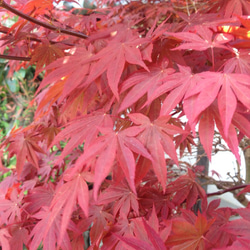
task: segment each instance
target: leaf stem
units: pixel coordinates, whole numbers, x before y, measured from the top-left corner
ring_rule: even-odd
[[[211,47],[212,57],[212,62],[213,72],[215,70],[215,66],[214,57],[214,52],[213,47]]]
[[[0,7],[1,7],[23,18],[31,22],[43,27],[59,33],[63,33],[69,35],[85,39],[89,37],[88,36],[82,33],[77,32],[68,30],[66,29],[57,27],[43,22],[27,15],[17,10],[6,3],[5,1],[1,0],[0,1]]]

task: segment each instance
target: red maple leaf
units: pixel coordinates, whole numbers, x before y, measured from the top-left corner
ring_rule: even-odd
[[[6,143],[10,143],[8,147],[11,156],[15,155],[16,153],[16,161],[17,159],[16,167],[18,175],[19,177],[21,173],[26,159],[36,167],[38,168],[38,157],[36,153],[36,152],[43,153],[45,153],[37,143],[40,139],[39,136],[24,131],[24,132],[18,130],[14,132],[11,138],[12,139],[7,140]]]
[[[0,243],[3,249],[7,250],[11,250],[10,242],[9,241],[11,237],[11,236],[6,228],[1,228],[0,231]]]
[[[40,70],[45,66],[43,65],[48,65],[55,60],[64,56],[64,53],[62,45],[58,44],[51,44],[47,41],[45,39],[44,43],[35,48],[35,49],[31,57],[31,59],[30,64],[32,65],[36,63],[36,74],[38,74]]]
[[[179,102],[181,102],[186,95],[188,96],[190,91],[194,88],[201,79],[199,75],[200,74],[192,74],[191,70],[189,67],[185,67],[180,65],[178,65],[180,72],[177,72],[168,76],[165,76],[165,78],[162,84],[156,88],[149,90],[152,92],[150,96],[149,95],[148,100],[145,105],[146,105],[150,104],[153,100],[162,95],[169,92],[169,93],[165,99],[161,108],[161,115],[169,115],[169,114],[176,106]]]
[[[55,188],[53,184],[49,183],[50,184],[36,187],[28,193],[28,194],[25,198],[26,208],[25,208],[28,213],[33,214],[37,212],[43,207],[49,207],[54,196],[55,192]]]
[[[59,141],[70,139],[67,144],[64,148],[57,162],[59,162],[66,156],[75,148],[84,142],[86,149],[95,139],[99,132],[98,127],[113,127],[113,122],[109,115],[102,111],[97,111],[85,116],[78,117],[67,124],[66,123],[66,128],[59,133],[57,135],[53,141],[51,145],[57,144]]]
[[[248,212],[249,214],[249,209],[246,209],[246,211],[241,210],[237,209],[237,213],[238,211],[241,217],[242,215],[243,219],[239,219],[232,221],[228,222],[227,224],[222,227],[222,230],[234,235],[239,236],[244,236],[249,238],[250,234],[250,224],[249,217]]]
[[[10,200],[1,198],[0,201],[0,205],[1,219],[3,223],[7,224],[11,224],[17,221],[17,220],[20,221],[21,219],[22,206],[22,201],[24,194],[23,192],[18,192],[17,188],[14,188],[11,193],[10,196]]]
[[[65,82],[63,92],[61,96],[62,100],[66,96],[67,96],[75,89],[81,84],[86,87],[86,77],[89,73],[89,72],[93,54],[93,47],[89,46],[87,50],[85,47],[78,47],[71,52],[72,55],[67,56],[59,59],[53,62],[44,69],[49,70],[54,70],[49,73],[39,86],[37,93],[42,89],[48,85],[51,85],[61,81],[63,78]]]
[[[95,204],[91,204],[89,211],[89,217],[84,221],[87,222],[88,226],[92,224],[91,228],[90,229],[90,235],[91,243],[97,247],[99,247],[100,242],[102,238],[106,233],[105,231],[108,227],[114,223],[114,217],[111,213],[107,212],[104,205],[99,206]]]
[[[237,133],[234,126],[239,127],[240,131],[246,132],[246,136],[250,133],[246,130],[250,125],[248,120],[243,117],[240,113],[235,112],[232,119],[232,123],[229,124],[228,133],[227,137],[224,133],[224,127],[222,123],[221,119],[217,105],[214,103],[204,111],[202,113],[199,125],[199,130],[201,142],[202,143],[207,154],[210,159],[211,157],[212,144],[213,140],[214,130],[215,123],[222,136],[222,137],[227,143],[229,147],[236,157],[239,163],[240,159],[238,145],[238,138]]]
[[[134,235],[133,231],[134,233],[135,224],[133,220],[129,220],[126,218],[122,217],[121,219],[117,221],[117,222],[111,229],[108,235],[107,234],[105,238],[104,236],[103,243],[104,243],[103,248],[104,250],[113,249],[114,247],[118,249],[124,249],[124,243],[118,239],[116,235],[122,236],[125,237],[130,237]]]
[[[90,71],[89,76],[87,82],[91,82],[98,78],[101,74],[107,71],[108,85],[115,96],[119,101],[118,86],[125,66],[125,62],[138,65],[149,71],[142,59],[142,57],[139,46],[149,41],[147,39],[141,38],[135,34],[130,30],[119,32],[122,26],[118,25],[116,30],[113,31],[114,37],[111,41],[109,41],[108,45],[95,55],[92,59],[97,61],[95,65],[94,63]]]
[[[32,240],[29,246],[31,250],[32,249],[38,249],[39,245],[43,242],[43,248],[48,249],[56,249],[56,244],[58,247],[58,238],[59,240],[61,234],[60,229],[61,222],[62,218],[63,217],[59,214],[58,213],[56,217],[53,216],[51,211],[47,207],[43,207],[43,209],[39,212],[32,216],[39,220],[34,227],[31,232],[30,237]],[[64,238],[61,242],[60,246],[64,249],[71,249],[70,238],[69,240],[68,234],[64,234]],[[50,225],[49,227],[48,229],[48,225]]]
[[[230,17],[236,15],[241,15],[245,14],[245,15],[249,14],[250,3],[244,0],[230,0],[226,2],[225,3],[225,17]]]
[[[160,191],[157,185],[153,186],[152,186],[150,182],[148,186],[147,183],[143,188],[139,188],[138,193],[139,203],[140,207],[144,209],[149,211],[153,208],[155,209],[156,213],[161,215],[162,219],[169,219],[170,216],[171,218],[171,212],[176,206],[172,201],[172,194],[167,192],[164,194],[161,189]],[[150,176],[153,173],[149,173]],[[163,201],[165,202],[163,204],[162,200]],[[145,180],[146,179],[142,180],[145,181]]]
[[[62,217],[59,226],[60,229],[58,235],[58,242],[63,242],[63,238],[66,232],[66,230],[70,221],[71,215],[77,203],[80,206],[87,218],[89,209],[89,193],[88,186],[86,181],[93,182],[93,175],[87,172],[78,173],[72,177],[70,177],[70,169],[64,173],[64,181],[68,181],[62,185],[56,192],[53,200],[50,205],[50,210],[51,212],[49,221],[47,222],[47,226],[45,231],[45,235],[50,231],[56,221],[60,216],[63,210]]]
[[[111,186],[108,188],[103,192],[102,192],[98,198],[98,204],[104,204],[113,203],[113,211],[112,215],[117,216],[118,212],[120,212],[120,217],[124,217],[127,218],[128,214],[132,212],[132,210],[134,214],[138,216],[139,214],[139,208],[137,196],[132,192],[131,191],[126,184],[122,182],[120,185]]]
[[[168,185],[167,190],[170,193],[174,193],[174,196],[172,202],[177,205],[184,203],[182,202],[186,202],[186,208],[189,209],[195,204],[198,198],[202,199],[206,198],[206,194],[203,188],[196,182],[195,178],[196,178],[194,173],[189,169],[188,170],[188,175],[184,175],[178,178],[173,182]]]
[[[150,100],[146,103],[152,102],[153,98],[151,96],[161,85],[163,83],[168,79],[168,76],[175,72],[175,70],[171,68],[166,68],[167,64],[166,66],[163,62],[161,67],[150,67],[148,72],[144,70],[140,70],[133,74],[124,81],[121,86],[121,90],[120,92],[122,93],[130,89],[123,100],[120,107],[119,106],[119,111],[122,111],[127,108],[140,99],[143,95],[147,93],[147,98]]]
[[[90,146],[86,148],[84,152],[77,161],[75,166],[75,170],[81,168],[85,164],[91,165],[93,160],[99,155],[94,166],[93,167],[95,171],[94,186],[94,196],[96,200],[97,194],[100,186],[103,181],[109,174],[112,168],[115,158],[116,158],[120,165],[125,175],[126,179],[129,184],[132,191],[136,194],[134,179],[135,181],[135,159],[133,153],[134,152],[147,158],[151,159],[150,155],[143,145],[135,136],[141,131],[140,128],[134,127],[122,130],[117,132],[113,130],[113,126],[112,128],[99,128],[99,129],[103,136],[98,137]]]
[[[176,33],[166,32],[167,35],[170,35],[186,42],[187,43],[182,44],[176,48],[172,49],[174,50],[189,49],[201,51],[206,50],[210,48],[212,49],[215,48],[220,48],[229,49],[223,44],[227,43],[233,39],[233,36],[229,35],[225,36],[225,34],[219,34],[214,37],[213,38],[214,33],[213,31],[205,26],[200,25],[196,25],[195,28],[194,32],[180,32]]]
[[[250,70],[249,57],[248,50],[241,49],[236,51],[235,52],[235,57],[228,59],[224,65],[224,72],[228,73],[247,74],[249,75],[250,74]]]
[[[151,214],[147,222],[144,218],[137,218],[130,220],[133,222],[134,228],[133,230],[134,236],[125,237],[118,234],[114,234],[115,236],[128,245],[135,248],[136,249],[165,249],[165,245],[164,243],[168,237],[171,231],[171,221],[167,223],[166,222],[166,226],[160,225],[159,220],[154,207],[151,211]]]
[[[250,77],[247,75],[239,74],[235,74],[215,72],[205,72],[198,74],[201,78],[201,84],[197,84],[189,93],[186,97],[184,101],[184,109],[187,116],[189,120],[191,127],[195,124],[195,120],[200,113],[213,103],[217,97],[218,102],[218,106],[224,133],[227,138],[228,134],[230,125],[237,106],[237,101],[240,101],[245,107],[250,108],[250,99],[247,93],[249,92],[250,88]],[[185,102],[189,97],[193,97],[192,101],[194,109],[189,109]]]
[[[47,11],[51,11],[54,7],[53,4],[53,0],[32,0],[27,3],[28,4],[23,5],[22,10],[25,13],[33,13],[33,15],[43,14],[49,12]]]
[[[165,244],[169,247],[174,247],[174,249],[178,250],[187,249],[185,250],[201,249],[205,249],[206,240],[206,236],[205,236],[212,224],[213,224],[214,220],[208,221],[207,221],[206,217],[199,212],[198,211],[198,215],[194,225],[190,223],[183,219],[173,219],[172,222],[172,229],[171,234],[168,238]]]
[[[158,233],[158,228],[157,226],[157,231],[149,225],[147,224],[150,223],[143,220],[142,219],[142,223],[138,220],[134,220],[135,227],[134,232],[135,236],[127,237],[121,236],[117,234],[113,234],[123,242],[130,246],[134,249],[143,250],[148,250],[153,249],[160,250],[165,249],[165,245],[164,242]],[[171,223],[169,223],[169,225],[168,229],[171,229]],[[166,236],[166,234],[164,231],[164,236]],[[168,233],[170,233],[170,230],[168,230]]]
[[[14,225],[11,229],[11,234],[12,236],[10,240],[10,246],[14,249],[18,250],[22,250],[23,248],[23,244],[27,246],[28,244],[29,237],[29,233],[28,230],[23,227],[22,228],[19,224],[18,226]]]
[[[155,120],[151,122],[149,118],[139,113],[135,113],[133,114],[129,114],[130,119],[136,124],[141,131],[139,135],[138,134],[138,139],[143,143],[148,150],[153,159],[153,167],[156,175],[162,186],[164,191],[166,187],[166,177],[167,172],[165,158],[165,152],[174,160],[177,165],[178,161],[174,144],[172,140],[173,135],[179,133],[183,133],[183,130],[175,125],[169,124],[170,116],[162,116]]]

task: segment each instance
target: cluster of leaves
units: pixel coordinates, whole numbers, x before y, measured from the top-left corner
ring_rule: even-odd
[[[96,3],[97,9],[89,10],[87,15],[80,15],[78,11],[65,11],[56,6],[62,1],[44,0],[16,0],[14,4],[6,0],[0,2],[2,16],[1,33],[1,57],[9,59],[10,72],[36,65],[35,79],[43,70],[45,75],[38,88],[34,100],[29,104],[37,106],[33,121],[29,126],[14,128],[1,144],[1,149],[9,158],[16,157],[16,166],[12,170],[0,165],[2,173],[10,173],[0,184],[0,243],[4,249],[36,249],[42,245],[44,249],[84,249],[84,232],[89,231],[91,243],[90,249],[199,249],[249,249],[249,208],[234,210],[227,208],[218,208],[220,200],[215,200],[208,205],[205,192],[196,180],[196,166],[185,167],[186,174],[179,176],[175,169],[185,150],[191,151],[197,126],[201,141],[209,158],[212,153],[215,128],[239,161],[238,145],[244,136],[250,136],[250,43],[249,39],[250,21],[246,18],[250,13],[250,4],[248,0],[173,1],[128,1],[124,3],[103,0]],[[7,21],[17,15],[19,20],[8,28]],[[230,222],[230,217],[237,213],[243,218]],[[198,201],[202,204],[199,211],[193,208]]]

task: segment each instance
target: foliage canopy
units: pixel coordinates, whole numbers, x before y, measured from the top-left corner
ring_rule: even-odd
[[[45,249],[84,249],[84,232],[89,231],[91,243],[90,249],[190,249],[248,249],[250,241],[249,208],[235,210],[228,208],[218,208],[220,201],[214,200],[208,206],[206,193],[196,179],[202,175],[199,166],[186,163],[180,158],[196,146],[197,131],[207,156],[211,159],[212,153],[216,151],[215,136],[219,134],[240,163],[239,143],[250,135],[250,22],[250,2],[246,0],[219,0],[125,1],[101,0],[96,2],[95,8],[87,9],[78,8],[67,10],[57,5],[62,1],[44,0],[1,0],[1,40],[0,57],[8,60],[9,75],[36,64],[34,79],[39,84],[30,107],[36,107],[34,117],[28,126],[15,126],[1,142],[2,163],[1,170],[5,177],[0,184],[0,245],[5,249],[23,249],[23,245],[32,250],[41,246]],[[7,168],[9,158],[16,159],[15,167]],[[240,214],[241,219],[230,221],[231,215]],[[201,206],[198,210],[194,207],[200,202]],[[249,191],[248,187],[241,192]]]

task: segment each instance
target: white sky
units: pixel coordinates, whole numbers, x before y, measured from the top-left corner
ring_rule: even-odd
[[[226,174],[229,172],[231,176],[234,176],[237,171],[237,165],[235,156],[230,152],[220,152],[213,156],[209,168],[209,175],[211,175],[211,171],[213,170],[220,174],[221,176],[221,180],[226,181],[232,181],[232,179]],[[245,179],[245,162],[243,153],[241,150],[240,154],[241,158],[241,167],[240,165],[241,178]],[[212,176],[217,180],[220,180],[215,176],[217,175]]]

